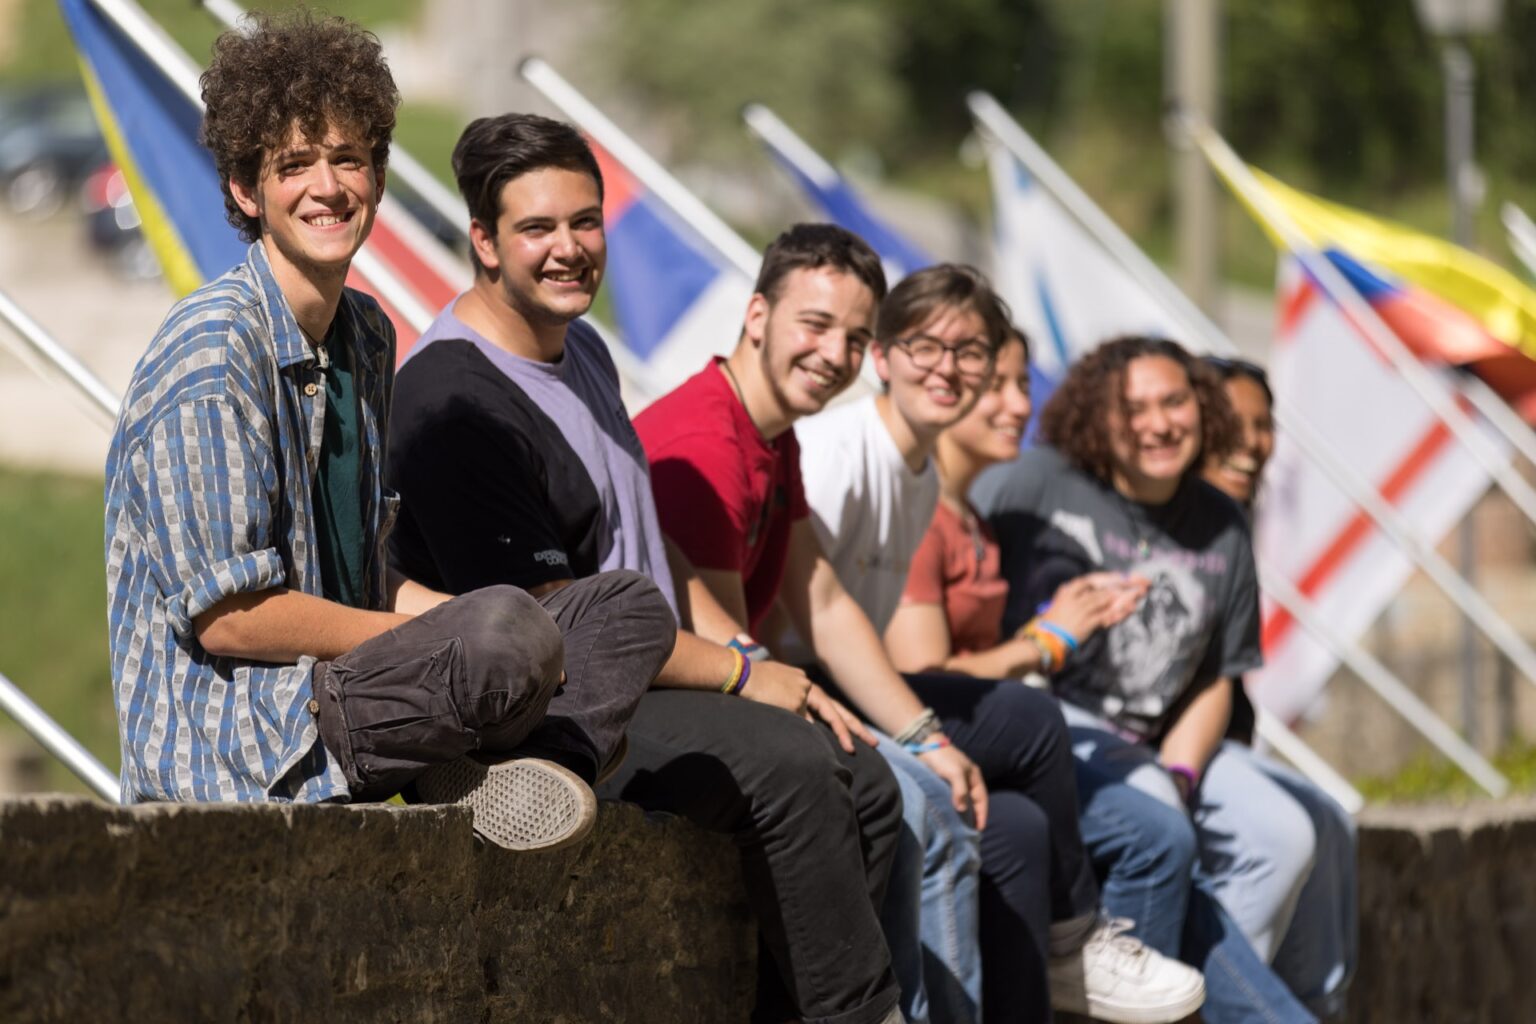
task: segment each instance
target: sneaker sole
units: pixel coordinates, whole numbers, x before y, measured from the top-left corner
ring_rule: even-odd
[[[503,848],[516,851],[557,850],[576,843],[586,836],[596,820],[597,797],[580,777],[556,763],[536,758],[526,758],[485,765],[467,757],[425,771],[416,781],[417,793],[428,803],[465,805],[471,809],[473,830],[485,839]]]
[[[1199,1009],[1205,1001],[1205,988],[1202,981],[1200,987],[1178,1001],[1151,1007],[1143,1005],[1121,1005],[1109,1003],[1089,996],[1086,1014],[1106,1024],[1172,1024],[1189,1016]]]

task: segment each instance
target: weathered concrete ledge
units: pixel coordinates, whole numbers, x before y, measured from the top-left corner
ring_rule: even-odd
[[[1363,1024],[1536,1021],[1536,799],[1459,807],[1388,807],[1367,809],[1360,824],[1362,962],[1351,997],[1351,1018]]]
[[[364,1021],[439,1022],[738,1021],[747,1019],[755,981],[755,939],[733,844],[679,821],[647,818],[635,807],[604,803],[594,836],[578,848],[549,854],[511,854],[473,839],[466,811],[455,808],[226,806],[114,808],[81,798],[45,797],[0,803],[0,1021],[59,1021]]]
[[[605,803],[594,836],[577,850],[516,856],[473,840],[465,811],[450,808],[342,807],[109,807],[86,799],[45,797],[0,803],[0,1021],[328,1021],[531,1022],[541,1024],[747,1020],[755,981],[755,939],[733,844],[678,821],[647,818],[633,807]],[[1373,808],[1361,820],[1362,962],[1351,1001],[1352,1019],[1367,1024],[1536,1021],[1536,800],[1455,808]]]

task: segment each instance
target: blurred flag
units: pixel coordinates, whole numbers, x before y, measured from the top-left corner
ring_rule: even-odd
[[[1037,414],[1074,360],[1108,338],[1128,334],[1145,334],[1180,339],[1176,320],[1123,269],[1032,177],[1007,148],[983,131],[993,192],[996,260],[993,280],[1012,308],[1015,319],[1030,337],[1032,397]]]
[[[602,171],[605,186],[604,211],[608,251],[607,277],[616,320],[626,358],[620,368],[650,397],[665,393],[702,368],[709,356],[729,353],[737,341],[754,282],[697,234],[604,149],[589,139]]]
[[[246,245],[225,219],[224,203],[212,155],[198,141],[202,109],[195,95],[196,66],[129,0],[115,0],[114,9],[125,12],[136,32],[154,36],[155,49],[167,64],[152,60],[143,44],[90,0],[58,0],[75,42],[82,76],[114,161],[122,169],[150,242],[175,293],[181,296],[243,261]],[[371,261],[362,257],[353,265],[348,284],[375,295],[396,326],[399,354],[402,358],[432,315],[469,281],[467,267],[449,254],[402,209],[385,199],[365,250],[377,269],[368,274],[360,265]]]
[[[1428,541],[1437,542],[1469,512],[1491,483],[1486,471],[1465,455],[1452,434],[1356,326],[1301,269],[1293,258],[1284,256],[1277,276],[1278,324],[1270,365],[1271,383],[1292,417],[1302,417],[1328,437],[1341,458],[1375,487]],[[1377,619],[1411,574],[1414,564],[1357,507],[1305,458],[1283,430],[1278,436],[1256,518],[1256,550],[1267,565],[1285,575],[1345,638],[1358,638]],[[1281,608],[1266,599],[1263,620],[1264,668],[1247,678],[1251,695],[1271,713],[1292,722],[1306,711],[1337,667],[1337,660]],[[1492,445],[1508,449],[1491,429],[1483,428]]]
[[[1536,291],[1495,263],[1447,241],[1308,195],[1254,170],[1263,187],[1314,245],[1318,246],[1400,338],[1419,358],[1471,369],[1531,423],[1536,419]],[[1278,247],[1285,243],[1256,212],[1252,211]]]
[[[852,185],[769,109],[759,104],[750,104],[743,110],[743,119],[772,155],[828,219],[862,237],[880,255],[891,283],[934,262],[917,247],[868,210]]]

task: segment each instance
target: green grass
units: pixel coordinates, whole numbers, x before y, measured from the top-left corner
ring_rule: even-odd
[[[1484,791],[1452,764],[1438,757],[1423,753],[1394,775],[1355,780],[1358,789],[1372,803],[1408,803],[1435,800],[1465,800],[1485,797]],[[1513,793],[1536,793],[1536,743],[1521,740],[1511,744],[1493,760],[1494,766],[1510,780]]]
[[[119,761],[107,649],[106,597],[103,552],[103,502],[101,481],[0,469],[0,632],[0,670],[115,773]],[[85,787],[57,761],[49,757],[47,782],[50,788],[86,793]],[[10,717],[0,715],[0,728],[18,745],[31,743]]]

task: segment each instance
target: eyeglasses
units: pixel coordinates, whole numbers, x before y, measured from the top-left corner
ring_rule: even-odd
[[[995,362],[995,353],[981,341],[970,340],[951,346],[925,334],[895,340],[892,344],[903,349],[915,368],[922,371],[932,370],[941,363],[946,352],[953,355],[956,369],[965,376],[980,377],[990,372]]]

